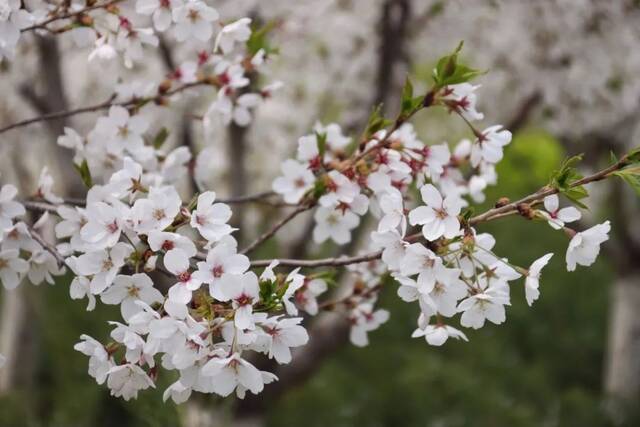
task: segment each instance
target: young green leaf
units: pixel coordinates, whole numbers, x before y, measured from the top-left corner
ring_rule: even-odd
[[[477,70],[458,62],[458,56],[463,46],[462,40],[452,54],[442,57],[437,63],[433,73],[433,78],[437,87],[443,87],[449,85],[464,83],[469,81],[478,76],[486,73],[486,71]]]
[[[636,164],[625,168],[619,171],[613,173],[613,175],[620,177],[632,187],[636,193],[640,196],[640,165]]]
[[[393,122],[384,118],[381,114],[382,104],[375,107],[370,115],[363,139],[368,140],[378,131],[385,128]]]
[[[81,178],[83,182],[87,188],[91,188],[93,185],[92,178],[88,165],[86,158],[80,165],[74,163],[74,167],[80,175]]]
[[[154,148],[157,149],[161,148],[161,147],[167,139],[169,135],[169,130],[165,127],[164,127],[160,129],[160,130],[155,136],[152,143]]]

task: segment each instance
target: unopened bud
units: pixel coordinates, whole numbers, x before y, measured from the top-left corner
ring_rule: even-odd
[[[389,148],[397,150],[401,150],[403,147],[403,145],[401,141],[397,139],[394,140],[390,142]]]
[[[84,26],[89,26],[87,27],[93,26],[93,23],[94,21],[92,17],[88,15],[84,15],[84,14],[79,17],[79,23]]]
[[[498,199],[499,200],[495,203],[495,207],[498,208],[503,207],[510,203],[510,199],[506,197],[502,197]]]
[[[532,219],[534,216],[534,211],[531,207],[531,206],[525,203],[521,203],[517,205],[517,207],[518,213],[522,216],[528,219]]]
[[[162,81],[158,87],[158,92],[161,94],[163,94],[170,90],[172,83],[170,79],[165,79],[167,80]]]

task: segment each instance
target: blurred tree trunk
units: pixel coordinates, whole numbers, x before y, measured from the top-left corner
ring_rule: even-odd
[[[8,358],[4,368],[0,370],[0,394],[8,393],[17,387],[28,388],[33,381],[36,361],[37,332],[34,328],[33,304],[27,296],[30,292],[28,279],[25,278],[18,288],[11,291],[3,290],[0,332],[0,352]],[[41,69],[47,71],[40,74],[40,82],[26,82],[18,88],[19,92],[31,105],[38,115],[67,109],[67,105],[60,59],[56,37],[39,37],[35,38]],[[70,153],[56,143],[57,137],[62,133],[66,123],[65,119],[46,121],[48,136],[47,142],[38,147],[38,156],[41,161],[51,160],[50,169],[59,184],[57,191],[64,196],[78,196],[82,191],[76,173],[70,166],[71,158]],[[39,162],[29,162],[30,158],[24,157],[24,147],[16,146],[8,148],[11,154],[13,175],[9,180],[16,183],[21,197],[27,197],[35,191],[39,174],[43,164]],[[26,217],[25,221],[33,222],[38,219]]]
[[[640,270],[617,278],[611,292],[611,305],[607,361],[605,381],[606,390],[610,397],[616,400],[620,400],[621,404],[636,402],[640,396],[640,317],[639,313],[640,303]],[[613,408],[616,414],[620,411]]]
[[[616,182],[611,185],[610,197],[613,208],[612,247],[612,259],[614,263],[617,277],[611,289],[608,338],[605,367],[604,385],[608,400],[608,410],[614,421],[623,421],[629,411],[638,411],[633,407],[640,397],[640,263],[640,237],[637,228],[637,216],[638,208],[636,196],[621,182]]]

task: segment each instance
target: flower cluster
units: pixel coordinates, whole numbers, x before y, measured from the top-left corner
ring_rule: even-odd
[[[0,56],[11,56],[22,29],[70,34],[78,45],[94,45],[88,60],[107,61],[121,57],[128,68],[143,59],[145,48],[159,45],[158,33],[165,33],[178,43],[191,43],[185,59],[160,82],[119,82],[110,101],[87,111],[106,111],[85,135],[68,127],[57,141],[74,152],[74,164],[88,190],[83,201],[71,201],[55,195],[53,177],[43,169],[33,200],[16,201],[17,189],[8,183],[0,190],[0,280],[6,289],[13,289],[26,277],[35,285],[71,269],[70,297],[87,302],[88,312],[100,303],[118,306],[122,319],[111,321],[110,341],[103,343],[84,334],[74,348],[89,357],[89,375],[125,401],[154,386],[163,371],[175,371],[177,380],[164,391],[164,398],[183,403],[194,391],[243,398],[248,391],[256,395],[278,377],[253,365],[255,354],[262,354],[282,365],[292,361],[291,349],[305,345],[309,339],[302,317],[317,315],[323,308],[341,312],[350,325],[350,341],[357,346],[368,345],[368,334],[389,320],[389,312],[377,306],[379,290],[393,282],[402,301],[417,302],[420,311],[413,337],[423,337],[428,344],[440,346],[450,338],[467,340],[464,332],[451,324],[457,315],[463,329],[505,322],[511,285],[522,278],[528,305],[539,299],[541,271],[554,254],[543,255],[526,270],[494,252],[495,238],[477,229],[480,223],[511,214],[546,223],[571,238],[566,254],[567,270],[593,264],[611,228],[608,221],[580,232],[566,226],[580,219],[580,211],[571,206],[560,208],[559,193],[575,203],[587,193],[582,184],[637,170],[624,168],[640,159],[635,152],[590,178],[580,178],[570,162],[565,163],[549,185],[517,202],[501,199],[494,208],[473,217],[470,206],[485,201],[484,189],[497,183],[496,167],[512,134],[497,124],[480,130],[474,125],[485,117],[476,107],[478,87],[468,82],[480,72],[456,63],[459,49],[437,62],[432,89],[416,98],[409,80],[404,88],[399,116],[389,122],[375,110],[359,140],[348,136],[338,124],[315,124],[313,132],[298,139],[296,155],[281,164],[282,175],[272,181],[273,192],[283,200],[276,206],[296,209],[244,250],[238,249],[230,206],[210,190],[183,199],[177,186],[181,177],[193,171],[192,153],[187,146],[166,150],[167,129],[154,130],[153,115],[181,94],[198,94],[197,89],[215,88],[216,94],[200,118],[205,130],[217,116],[224,125],[248,126],[258,105],[280,86],[279,82],[260,87],[264,64],[272,52],[261,33],[252,32],[249,17],[222,24],[217,10],[200,0],[138,0],[132,5],[115,0],[27,12],[21,4],[11,1],[0,8]],[[347,245],[367,215],[376,220],[368,235],[371,252],[322,260],[250,260],[247,255],[297,215],[313,209],[313,242]],[[455,144],[422,142],[409,120],[420,110],[442,107],[467,123],[472,136]],[[332,272],[301,271],[305,268],[348,266],[349,277],[331,299],[323,299],[333,281]],[[39,232],[53,225],[57,244],[49,245]],[[30,226],[25,208],[46,213]]]

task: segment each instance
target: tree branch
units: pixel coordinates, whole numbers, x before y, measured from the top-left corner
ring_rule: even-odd
[[[198,82],[188,83],[166,92],[157,95],[144,98],[133,98],[127,101],[119,102],[114,102],[116,95],[112,95],[107,101],[90,106],[69,110],[53,112],[36,117],[24,120],[11,124],[0,129],[0,134],[16,128],[22,127],[39,122],[59,119],[85,113],[101,111],[109,108],[113,106],[134,107],[140,107],[150,102],[160,102],[165,98],[197,86],[210,86],[211,82],[199,81]]]

